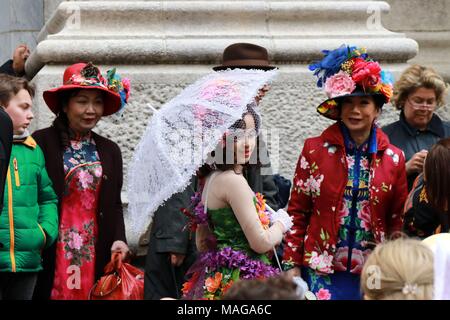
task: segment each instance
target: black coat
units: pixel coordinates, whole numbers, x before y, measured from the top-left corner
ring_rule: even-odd
[[[126,241],[121,195],[123,177],[122,158],[120,149],[117,144],[108,139],[98,135],[92,132],[92,136],[95,142],[102,166],[103,174],[97,214],[98,232],[98,238],[95,245],[96,257],[95,271],[97,280],[103,273],[104,266],[110,261],[112,243],[117,240]],[[63,153],[60,141],[60,137],[57,130],[54,126],[34,132],[33,137],[41,148],[44,154],[46,162],[46,168],[52,182],[60,204],[64,190],[64,182]],[[50,294],[54,276],[55,262],[56,243],[43,253],[43,263],[44,271],[40,273],[38,281],[36,286],[34,298],[39,299],[48,299]]]
[[[184,191],[174,195],[161,206],[157,210],[154,215],[150,235],[148,250],[145,265],[145,281],[144,291],[145,299],[151,299],[155,300],[164,297],[168,297],[179,298],[181,287],[185,281],[185,275],[189,268],[195,260],[197,256],[195,240],[195,235],[186,226],[188,222],[187,218],[181,211],[182,208],[188,208],[191,202],[191,198],[198,189],[199,191],[197,178],[193,177],[188,187]],[[266,169],[270,169],[270,162],[266,159],[261,159],[264,165],[259,167],[255,166],[251,166],[244,173],[249,185],[254,192],[259,192],[265,195],[267,204],[272,207],[275,211],[279,209],[278,190],[272,174],[261,175],[261,170]],[[170,253],[178,253],[186,256],[183,264],[179,267],[172,267],[170,260]],[[266,150],[264,143],[262,145],[263,150]]]
[[[13,137],[13,125],[11,120],[8,114],[0,106],[0,213],[3,207],[4,191],[5,181],[8,168],[12,145]]]
[[[408,196],[405,208],[404,231],[408,236],[421,238],[422,239],[434,234],[436,230],[440,226],[440,232],[449,232],[450,227],[449,220],[449,213],[440,212],[440,211],[432,207],[428,202],[424,188],[423,179],[423,175],[419,175],[414,183],[413,188]]]
[[[7,74],[13,76],[20,76],[18,75],[17,75],[13,68],[13,60],[8,60],[1,66],[0,67],[0,73],[3,74]]]

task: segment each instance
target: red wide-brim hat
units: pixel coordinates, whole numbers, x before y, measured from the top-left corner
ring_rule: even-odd
[[[106,81],[101,74],[99,68],[89,63],[77,63],[66,68],[63,78],[63,85],[59,87],[44,91],[43,96],[44,100],[51,111],[56,115],[62,110],[61,97],[61,93],[67,91],[79,89],[86,90],[101,90],[104,94],[104,109],[103,116],[111,115],[120,110],[121,106],[121,98],[119,94],[109,89]]]

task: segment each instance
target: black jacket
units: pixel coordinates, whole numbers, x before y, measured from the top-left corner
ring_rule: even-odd
[[[7,74],[13,76],[19,76],[21,75],[17,75],[13,68],[13,60],[8,60],[1,66],[0,67],[0,73],[3,74]]]
[[[412,127],[407,122],[403,112],[401,112],[399,120],[382,128],[382,129],[388,136],[391,143],[404,151],[405,155],[405,160],[409,161],[415,153],[419,152],[423,149],[428,150],[437,142],[441,139],[448,137],[450,137],[450,123],[444,122],[435,114],[433,116],[426,130],[422,131]],[[418,174],[413,174],[407,177],[408,181],[408,190],[410,190],[414,181]]]
[[[432,207],[428,202],[423,182],[423,176],[421,173],[417,178],[407,199],[405,207],[404,231],[408,236],[421,238],[422,239],[434,234],[437,229],[440,228],[439,232],[449,232],[450,227],[449,222],[449,213],[440,212],[440,211]]]
[[[4,191],[5,181],[8,168],[11,151],[13,138],[13,125],[11,120],[8,114],[0,106],[0,213],[3,207]]]

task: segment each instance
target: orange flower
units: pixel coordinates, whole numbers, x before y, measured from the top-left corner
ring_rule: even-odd
[[[380,91],[389,101],[392,96],[393,94],[393,89],[391,85],[387,84],[383,84],[380,90]]]
[[[232,280],[231,280],[224,286],[223,286],[222,290],[222,294],[225,294],[232,285],[233,285],[234,281]]]
[[[212,277],[207,278],[205,282],[206,287],[208,292],[213,293],[215,293],[220,286],[223,277],[221,272],[216,272],[214,278]]]

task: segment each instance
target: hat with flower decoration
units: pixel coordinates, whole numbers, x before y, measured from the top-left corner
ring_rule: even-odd
[[[42,96],[48,106],[53,113],[58,114],[61,108],[61,93],[71,90],[78,89],[95,89],[104,92],[104,111],[103,116],[107,116],[123,110],[128,100],[130,93],[130,81],[126,78],[122,79],[116,72],[116,69],[108,70],[106,78],[103,77],[98,67],[90,63],[80,63],[74,64],[66,68],[63,77],[63,85],[59,87],[45,91]]]
[[[393,77],[391,73],[381,69],[379,63],[370,58],[365,49],[352,46],[343,45],[335,50],[323,50],[324,58],[320,61],[309,65],[309,69],[318,77],[317,86],[323,88],[328,98],[317,107],[317,111],[322,115],[333,120],[338,120],[340,117],[340,112],[338,106],[340,100],[346,97],[372,95],[381,104],[388,103],[393,93]]]

